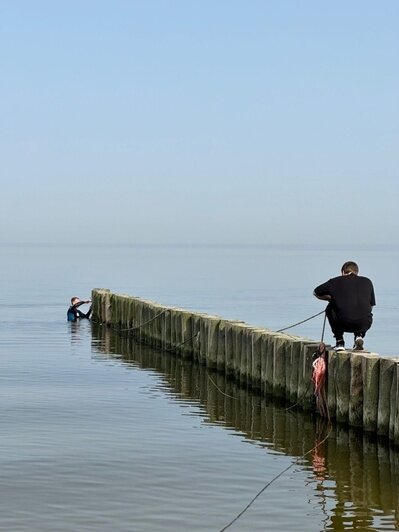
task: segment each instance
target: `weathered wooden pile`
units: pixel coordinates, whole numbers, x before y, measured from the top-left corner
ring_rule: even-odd
[[[313,392],[312,373],[313,357],[319,342],[261,328],[253,327],[241,321],[232,321],[218,317],[166,306],[137,297],[115,294],[106,289],[94,289],[92,293],[93,309],[93,320],[126,334],[134,336],[139,341],[170,353],[196,360],[210,368],[221,372],[245,386],[310,411],[317,410]],[[399,444],[399,413],[398,406],[399,382],[398,359],[385,357],[365,352],[335,352],[329,349],[326,388],[327,406],[331,419],[389,438],[394,444]]]

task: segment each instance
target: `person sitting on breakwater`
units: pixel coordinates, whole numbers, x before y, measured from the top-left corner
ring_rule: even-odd
[[[333,334],[336,340],[335,351],[345,351],[344,332],[354,333],[354,350],[362,350],[364,345],[364,338],[366,333],[371,327],[373,318],[372,309],[376,304],[373,284],[369,278],[358,276],[359,270],[358,266],[355,262],[349,261],[344,263],[341,269],[341,276],[333,278],[315,288],[314,295],[319,299],[329,301],[325,311]]]
[[[92,311],[91,305],[87,313],[84,313],[78,309],[81,305],[90,303],[90,300],[82,301],[77,297],[71,297],[71,305],[68,309],[67,314],[67,321],[75,322],[79,319],[84,318],[89,319]]]

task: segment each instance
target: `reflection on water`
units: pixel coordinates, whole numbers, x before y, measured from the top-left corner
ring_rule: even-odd
[[[81,255],[83,249],[58,246],[1,246],[0,331],[0,532],[216,532],[228,523],[272,479],[288,466],[293,466],[266,490],[231,528],[231,532],[317,532],[323,530],[397,530],[397,454],[390,448],[343,429],[334,429],[327,441],[304,458],[300,458],[326,436],[326,426],[240,390],[219,375],[209,375],[224,394],[216,389],[204,368],[130,344],[123,339],[92,330],[90,322],[66,323],[66,310],[74,292],[88,298],[91,287],[104,286],[118,293],[135,294],[167,304],[278,329],[320,311],[320,303],[311,296],[314,285],[330,276],[339,255],[346,261],[347,251],[249,249],[108,247],[100,246],[86,247],[78,269],[71,263],[70,256]],[[395,353],[399,289],[395,284],[399,252],[357,253],[357,257],[378,290],[378,304],[367,346],[381,353]],[[296,334],[318,339],[323,322],[314,319],[295,330]]]
[[[310,506],[300,511],[310,513],[315,503],[320,515],[320,526],[313,530],[356,531],[399,530],[398,507],[399,453],[395,448],[370,436],[345,427],[331,427],[319,418],[313,419],[299,411],[288,410],[265,399],[240,388],[221,374],[211,373],[204,366],[136,344],[133,339],[114,333],[103,327],[93,326],[93,358],[104,360],[110,356],[129,366],[155,371],[170,396],[183,404],[197,402],[203,423],[221,425],[250,444],[267,448],[269,452],[281,453],[295,458],[293,475],[297,473],[299,467],[308,471],[307,486],[312,488]],[[237,522],[232,530],[248,530]],[[300,514],[296,530],[302,530]],[[282,462],[276,473],[286,468]],[[241,501],[241,510],[248,501]],[[234,516],[226,516],[227,523]],[[267,492],[262,495],[268,497]]]

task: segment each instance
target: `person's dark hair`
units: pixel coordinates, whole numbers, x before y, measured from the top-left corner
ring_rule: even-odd
[[[359,271],[359,267],[358,267],[357,263],[356,263],[352,261],[348,261],[344,263],[341,269],[341,273],[346,274],[352,273],[356,275],[358,275]]]

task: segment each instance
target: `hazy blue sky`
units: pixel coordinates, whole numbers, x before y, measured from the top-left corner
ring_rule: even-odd
[[[13,242],[246,243],[343,244],[353,246],[372,244],[399,244],[398,107],[399,83],[399,1],[366,1],[215,0],[80,1],[0,0],[0,106],[1,242]]]

